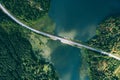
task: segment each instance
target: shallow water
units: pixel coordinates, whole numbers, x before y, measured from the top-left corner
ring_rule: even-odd
[[[51,19],[53,19],[56,24],[55,34],[61,36],[78,40],[82,41],[86,41],[88,40],[95,35],[95,32],[96,28],[101,21],[107,17],[108,17],[111,15],[115,15],[119,13],[120,13],[120,0],[52,0],[51,4],[51,8],[49,13],[49,17],[50,15]],[[80,68],[82,64],[82,54],[84,54],[83,52],[81,55],[80,49],[74,48],[75,47],[65,46],[58,46],[60,47],[56,47],[55,51],[54,49],[51,56],[52,61],[54,64],[62,80],[80,80],[80,77],[83,77],[79,75],[83,74],[78,72],[80,72]],[[87,80],[90,78],[84,78],[81,80]],[[68,37],[69,36],[71,37]]]
[[[83,41],[88,39],[94,35],[95,34],[95,30],[97,26],[97,24],[101,22],[101,20],[102,20],[106,17],[110,15],[113,15],[117,13],[120,13],[120,0],[108,0],[110,1],[104,0],[52,0],[51,4],[51,8],[49,13],[50,17],[54,20],[56,24],[56,28],[55,33],[59,35],[59,33],[64,32],[68,33],[72,30],[75,30],[77,33],[75,38],[80,40],[84,40]]]

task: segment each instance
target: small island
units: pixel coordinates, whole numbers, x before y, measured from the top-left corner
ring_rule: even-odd
[[[120,57],[120,18],[119,16],[115,17],[117,16],[113,17],[112,17],[105,19],[107,20],[102,21],[98,27],[96,31],[96,36],[95,36],[87,42],[90,46],[95,47],[93,48],[101,49],[114,55]],[[89,72],[90,80],[119,80],[120,78],[120,61],[114,59],[107,56],[103,55],[100,54],[89,50],[85,50],[85,51],[87,55],[86,60],[87,58],[87,62],[89,66]]]

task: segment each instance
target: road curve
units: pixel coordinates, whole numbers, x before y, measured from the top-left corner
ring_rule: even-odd
[[[120,57],[115,56],[115,55],[109,53],[102,50],[97,49],[84,45],[70,40],[56,36],[50,34],[40,31],[34,29],[26,25],[20,21],[8,12],[6,8],[3,6],[2,5],[0,2],[0,9],[13,20],[18,24],[34,32],[47,37],[51,38],[53,40],[60,40],[62,43],[67,44],[73,46],[75,46],[81,48],[81,47],[94,51],[99,53],[102,54],[106,55],[115,59],[120,60]]]

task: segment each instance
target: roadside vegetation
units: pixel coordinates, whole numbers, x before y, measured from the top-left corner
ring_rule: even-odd
[[[26,21],[34,20],[38,19],[44,15],[46,15],[48,12],[50,5],[50,0],[1,0],[1,1],[7,9],[19,19]]]
[[[52,0],[1,0],[2,6],[3,4],[5,8],[15,17],[19,20],[31,27],[38,30],[53,34],[53,29],[54,31],[55,25],[53,21],[52,21],[48,15],[48,13],[50,6],[50,1]]]
[[[0,80],[58,80],[58,78],[56,74],[55,70],[52,64],[44,59],[43,57],[39,55],[39,59],[37,54],[41,52],[34,52],[30,43],[28,40],[22,37],[20,32],[18,31],[13,31],[8,34],[7,34],[5,30],[0,26]],[[9,26],[12,27],[14,26]]]
[[[101,49],[107,52],[111,52],[110,53],[115,55],[119,57],[120,57],[120,17],[111,17],[107,19],[102,22],[97,29],[96,33],[97,35],[90,40],[88,42],[89,45],[96,48]],[[114,59],[104,55],[100,55],[100,54],[89,50],[85,50],[85,52],[87,55],[87,61],[89,66],[90,78],[92,80],[119,80],[120,78],[120,61]]]
[[[24,28],[17,24],[7,16],[0,10],[0,80],[58,80],[58,77],[54,67],[52,63],[51,63],[41,54],[46,52],[43,51],[45,50],[48,50],[46,44],[48,39],[44,37],[34,33]],[[23,8],[23,7],[25,8],[27,4],[28,1],[44,1],[48,2],[50,0],[24,0],[20,1],[12,0],[3,0],[0,2],[4,3],[7,9],[10,9],[11,13],[13,12],[16,16],[18,19],[22,18],[23,21],[25,21],[25,19],[33,21],[39,19],[43,17],[41,16],[47,14],[47,9],[45,7],[46,11],[46,12],[38,12],[42,14],[38,15],[36,13],[35,17],[32,12],[27,9],[29,12],[24,12]],[[23,10],[23,11],[17,12],[18,9]],[[26,16],[30,14],[32,16],[28,17]],[[44,6],[48,4],[42,5],[44,4],[40,5],[43,6]],[[34,38],[31,38],[31,36],[34,36]],[[29,5],[27,8],[30,7]],[[35,41],[40,41],[38,42]],[[32,13],[29,13],[30,12]]]

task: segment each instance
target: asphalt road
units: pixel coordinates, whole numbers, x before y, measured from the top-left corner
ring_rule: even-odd
[[[26,28],[38,34],[51,38],[53,40],[58,40],[65,44],[66,44],[80,48],[82,48],[80,47],[84,48],[97,52],[101,54],[106,55],[115,59],[120,60],[120,58],[110,53],[106,52],[102,50],[96,49],[89,46],[78,43],[74,41],[73,41],[63,38],[49,34],[41,31],[39,31],[28,26],[23,23],[16,18],[11,14],[10,14],[6,8],[0,3],[0,9],[13,20],[18,24],[21,25],[21,26]]]

